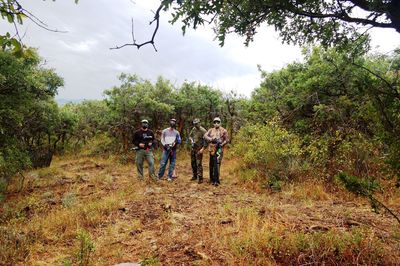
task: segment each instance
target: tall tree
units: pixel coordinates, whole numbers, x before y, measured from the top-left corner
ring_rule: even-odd
[[[54,101],[54,96],[57,92],[58,87],[63,86],[63,80],[52,70],[43,68],[40,64],[41,62],[39,57],[33,50],[29,53],[33,56],[18,58],[9,51],[0,51],[0,179],[8,179],[31,163],[35,166],[37,152],[42,150],[51,155],[62,131],[65,127],[66,117],[60,115],[58,107]]]

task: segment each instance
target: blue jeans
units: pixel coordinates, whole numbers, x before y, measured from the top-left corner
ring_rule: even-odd
[[[172,178],[173,172],[175,167],[176,159],[176,150],[169,151],[163,150],[162,156],[161,159],[160,168],[158,174],[158,176],[159,178],[163,177],[166,167],[169,159],[170,163],[168,173],[168,177],[171,178]]]

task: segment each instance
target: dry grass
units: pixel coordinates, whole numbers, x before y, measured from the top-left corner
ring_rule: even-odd
[[[110,265],[123,262],[144,262],[148,264],[173,265],[297,265],[306,264],[321,265],[371,264],[394,265],[400,258],[400,229],[390,217],[384,214],[377,215],[372,213],[368,204],[353,197],[342,200],[341,194],[328,193],[322,184],[308,183],[284,186],[281,193],[273,193],[248,184],[244,186],[237,168],[237,160],[224,160],[222,170],[222,186],[215,188],[206,183],[200,185],[189,181],[191,175],[189,157],[182,153],[178,157],[178,179],[175,183],[159,182],[137,182],[134,164],[121,164],[119,158],[62,157],[55,160],[51,167],[26,173],[25,187],[18,193],[18,184],[13,184],[0,214],[0,265],[62,265],[66,263],[78,264],[83,254],[90,258],[90,265]],[[399,202],[400,196],[393,193],[393,197],[387,200],[391,205]],[[82,244],[95,247],[87,253],[82,252]],[[208,159],[205,155],[203,165],[208,166]],[[208,178],[208,167],[203,171]]]

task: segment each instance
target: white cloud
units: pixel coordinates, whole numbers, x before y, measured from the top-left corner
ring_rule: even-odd
[[[57,41],[62,45],[62,46],[68,50],[79,53],[82,52],[87,52],[92,50],[98,43],[98,41],[96,40],[90,39],[92,40],[87,40],[75,43],[68,43],[62,40]]]
[[[250,96],[254,88],[258,87],[261,81],[260,75],[257,71],[257,73],[255,73],[239,76],[226,76],[219,79],[214,82],[213,81],[213,86],[222,90],[225,92],[235,91],[241,95],[248,96]]]
[[[119,72],[128,72],[132,70],[132,66],[127,64],[123,64],[116,62],[114,62],[113,69],[117,70]]]
[[[64,34],[45,31],[27,20],[20,32],[28,28],[24,43],[39,48],[39,53],[65,80],[65,88],[61,89],[58,97],[71,99],[82,98],[101,98],[104,90],[119,84],[117,77],[121,72],[134,73],[145,79],[155,80],[160,75],[176,84],[180,84],[184,81],[195,81],[228,91],[233,90],[248,96],[260,83],[260,75],[256,66],[260,64],[263,70],[270,71],[283,67],[287,64],[302,58],[299,47],[282,44],[277,33],[270,28],[264,27],[259,29],[254,41],[248,47],[244,47],[244,38],[233,35],[227,36],[225,46],[221,48],[217,41],[213,41],[214,35],[209,26],[195,30],[189,29],[183,38],[180,24],[171,25],[167,22],[171,17],[166,13],[162,13],[159,30],[155,40],[158,52],[155,52],[152,46],[145,46],[139,50],[134,47],[128,47],[118,50],[109,50],[109,48],[131,41],[131,17],[134,21],[135,35],[138,42],[150,40],[154,26],[147,23],[153,19],[155,10],[159,5],[159,0],[87,0],[75,5],[73,0],[57,1],[35,1],[21,0],[21,4],[47,23],[50,27],[69,31]],[[400,33],[378,29],[373,36],[373,46],[380,45],[384,52],[400,45]],[[5,23],[6,28],[12,26]]]

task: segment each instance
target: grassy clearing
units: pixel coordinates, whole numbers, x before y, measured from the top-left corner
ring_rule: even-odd
[[[373,214],[367,203],[353,196],[343,197],[346,192],[330,193],[322,184],[306,182],[282,186],[281,192],[273,192],[254,183],[244,182],[237,169],[237,160],[225,160],[222,169],[222,185],[216,189],[206,183],[200,185],[190,182],[191,173],[187,153],[178,156],[178,180],[173,183],[137,182],[134,164],[121,164],[119,158],[82,157],[78,158],[66,157],[56,159],[50,168],[37,170],[26,173],[25,187],[18,193],[18,184],[13,184],[5,204],[1,207],[0,220],[0,265],[109,265],[129,261],[152,265],[160,264],[165,265],[301,265],[306,264],[321,265],[394,265],[400,259],[400,229],[389,216]],[[394,193],[388,202],[395,204],[400,197]],[[209,169],[205,166],[204,172],[207,179]],[[207,156],[203,162],[207,166]]]
[[[251,208],[246,208],[237,210],[235,221],[239,221],[230,228],[224,230],[220,233],[225,236],[222,241],[231,251],[233,260],[230,262],[245,265],[251,265],[280,264],[284,265],[295,264],[303,265],[306,264],[319,265],[323,264],[330,265],[389,265],[395,262],[397,256],[392,256],[388,251],[387,246],[375,235],[374,231],[366,227],[352,229],[345,231],[336,228],[328,229],[323,227],[300,231],[296,230],[295,225],[289,226],[284,223],[278,223],[272,219],[260,217],[259,212]]]

